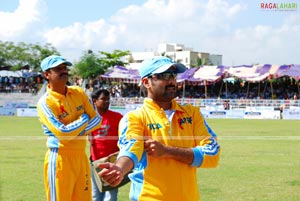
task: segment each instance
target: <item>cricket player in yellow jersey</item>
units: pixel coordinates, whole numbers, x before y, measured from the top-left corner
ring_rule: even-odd
[[[44,130],[44,133],[48,136],[47,143],[48,150],[45,157],[44,170],[44,176],[46,192],[48,201],[91,201],[91,178],[89,162],[85,152],[86,148],[86,135],[99,128],[100,128],[101,118],[85,93],[79,86],[67,86],[68,76],[68,70],[67,66],[73,65],[60,56],[52,55],[44,59],[41,64],[42,71],[45,78],[48,82],[47,91],[40,99],[37,104],[38,116]]]
[[[119,142],[120,152],[115,164],[111,163],[100,164],[99,167],[103,169],[99,172],[99,176],[106,182],[112,186],[118,185],[126,173],[133,170],[129,177],[132,181],[130,193],[130,199],[136,201],[198,201],[200,198],[197,182],[197,167],[213,168],[218,165],[220,154],[220,147],[217,141],[217,137],[207,124],[200,112],[200,108],[189,104],[185,105],[181,105],[174,100],[176,96],[176,75],[185,71],[185,66],[179,63],[175,63],[166,57],[159,56],[143,61],[139,70],[143,87],[147,89],[147,95],[142,106],[138,109],[128,112],[121,120],[119,126]]]

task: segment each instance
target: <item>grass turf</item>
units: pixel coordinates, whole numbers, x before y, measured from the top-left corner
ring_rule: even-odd
[[[214,169],[198,169],[198,182],[202,201],[213,201],[217,200],[232,201],[263,200],[267,201],[286,200],[292,201],[300,200],[300,151],[299,146],[300,140],[299,125],[299,121],[295,120],[254,120],[222,119],[207,119],[208,123],[218,135],[222,150],[220,163],[218,168]],[[1,161],[0,184],[0,200],[11,201],[35,201],[45,200],[45,193],[43,181],[43,165],[44,155],[46,151],[46,138],[43,134],[40,124],[36,117],[0,117],[0,157]],[[119,189],[119,200],[122,201],[128,200],[129,184]]]

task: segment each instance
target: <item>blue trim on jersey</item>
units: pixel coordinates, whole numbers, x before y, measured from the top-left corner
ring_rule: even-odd
[[[141,193],[144,185],[144,171],[148,164],[146,151],[144,151],[141,157],[140,161],[138,161],[138,157],[134,154],[131,151],[131,149],[137,141],[135,138],[127,139],[126,132],[128,128],[127,123],[128,125],[128,118],[126,117],[120,121],[120,125],[124,125],[119,127],[123,128],[120,134],[118,143],[120,150],[122,150],[123,151],[119,152],[118,158],[125,156],[131,159],[133,163],[134,168],[134,171],[128,175],[131,181],[130,196],[129,194],[130,200],[137,201],[140,196]]]
[[[204,123],[208,131],[208,132],[212,137],[210,138],[211,142],[210,143],[205,145],[206,146],[203,146],[202,150],[203,154],[210,155],[210,156],[214,156],[218,154],[220,147],[220,146],[217,142],[215,138],[217,137],[216,133],[210,128],[205,119],[204,118]],[[201,112],[200,114],[202,115]]]
[[[133,161],[134,165],[135,168],[138,163],[139,162],[137,156],[132,153],[129,151],[122,150],[118,156],[118,158],[125,156],[129,158]]]
[[[52,135],[53,136],[49,136],[47,140],[47,147],[52,148],[59,148],[59,144],[60,140],[56,137]]]
[[[140,196],[141,193],[144,185],[144,171],[146,168],[148,164],[147,153],[148,152],[144,151],[142,156],[141,159],[138,164],[135,163],[134,171],[128,175],[131,181],[130,196],[129,194],[130,200],[137,201]],[[128,157],[130,157],[129,155]]]
[[[215,139],[216,138],[211,137],[210,139],[211,141],[210,143],[205,145],[206,146],[203,146],[202,150],[204,154],[212,156],[214,156],[218,154],[220,147],[220,146]]]
[[[45,135],[47,135],[48,136],[47,141],[47,147],[52,148],[59,148],[59,141],[60,141],[48,128],[44,125],[42,125],[42,127],[44,131]]]
[[[54,149],[50,149],[50,151],[48,159],[48,178],[50,194],[50,200],[52,201],[56,201],[56,182],[55,184],[56,178],[56,164],[58,152],[58,149],[56,148]]]
[[[132,182],[131,184],[129,198],[130,196],[130,200],[134,201],[138,201],[139,196],[141,193],[142,189],[144,185],[144,176],[143,172],[145,172],[141,170],[139,171],[134,171],[134,172],[129,174],[128,176]]]
[[[67,133],[72,132],[76,130],[89,121],[89,116],[86,114],[85,113],[81,115],[80,119],[77,120],[67,125],[65,125],[56,119],[55,115],[52,112],[49,108],[46,103],[46,96],[43,96],[42,102],[41,100],[39,103],[39,105],[42,111],[45,115],[57,129],[64,133]],[[100,124],[100,120],[96,121],[97,122],[99,121]],[[94,122],[92,122],[92,123],[96,123]],[[97,118],[95,119],[97,120]]]
[[[198,146],[193,148],[192,148],[194,155],[194,159],[192,164],[191,165],[191,166],[195,166],[198,167],[202,164],[203,160],[203,156],[202,147]]]
[[[216,133],[210,128],[205,119],[204,118],[204,123],[210,135],[214,137],[217,137]],[[202,114],[201,113],[201,115],[202,115]]]
[[[88,132],[96,126],[101,123],[101,120],[102,118],[97,112],[97,116],[90,120],[85,130],[87,132]]]

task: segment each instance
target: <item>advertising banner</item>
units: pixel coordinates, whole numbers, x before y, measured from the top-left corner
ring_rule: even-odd
[[[14,116],[16,112],[16,109],[14,108],[6,108],[0,107],[0,116]]]
[[[29,106],[30,105],[26,102],[4,102],[3,107],[4,108],[28,108]]]
[[[290,107],[290,109],[284,109],[282,113],[282,119],[300,119],[300,108],[298,107]]]
[[[37,113],[37,109],[35,108],[17,108],[16,110],[17,112],[17,116],[28,116],[26,117],[31,116],[38,116]]]

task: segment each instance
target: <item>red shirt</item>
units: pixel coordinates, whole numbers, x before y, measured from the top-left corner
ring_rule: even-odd
[[[98,129],[92,132],[90,140],[91,146],[90,153],[91,151],[91,158],[93,161],[106,156],[115,152],[119,151],[119,149],[117,145],[118,139],[118,130],[119,122],[122,118],[122,114],[109,110],[108,111],[101,115],[102,116],[102,120],[100,129]]]

